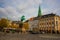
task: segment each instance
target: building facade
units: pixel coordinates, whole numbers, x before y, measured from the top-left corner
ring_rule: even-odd
[[[46,14],[48,15],[44,15],[40,17],[39,18],[39,27],[40,31],[51,32],[49,33],[56,32],[54,33],[60,32],[60,24],[59,26],[60,22],[60,16],[59,16],[55,14]]]
[[[28,24],[29,22],[29,30],[32,31],[34,27],[35,28],[38,28],[38,24],[39,20],[38,21],[36,17],[34,17],[33,20],[29,20]]]

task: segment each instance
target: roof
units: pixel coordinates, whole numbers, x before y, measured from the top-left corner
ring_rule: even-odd
[[[14,23],[18,24],[22,21],[12,21],[12,23]]]
[[[32,21],[37,20],[40,18],[45,18],[57,16],[60,17],[60,16],[52,13],[50,14],[48,14],[37,17],[34,17]]]
[[[38,18],[43,18],[52,17],[56,16],[60,17],[60,16],[52,13],[51,14],[43,15]]]

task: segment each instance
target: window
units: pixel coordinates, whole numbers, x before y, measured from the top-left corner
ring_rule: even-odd
[[[57,16],[56,19],[57,21]]]
[[[56,26],[58,26],[58,21],[56,21]]]
[[[51,19],[54,20],[54,18]]]
[[[53,28],[55,24],[54,23],[53,21],[52,24]]]
[[[47,24],[48,26],[48,23]]]
[[[51,25],[51,22],[48,23]]]
[[[51,23],[54,24],[54,22]]]
[[[57,21],[57,18],[56,19]]]

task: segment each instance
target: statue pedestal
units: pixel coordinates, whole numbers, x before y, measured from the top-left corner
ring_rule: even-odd
[[[26,33],[26,32],[25,28],[22,28],[22,33]]]

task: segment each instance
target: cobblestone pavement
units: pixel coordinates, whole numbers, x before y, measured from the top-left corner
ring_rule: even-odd
[[[50,34],[24,34],[12,33],[14,34],[10,33],[6,33],[8,34],[0,34],[0,40],[60,40],[60,34],[52,34],[54,35]]]

